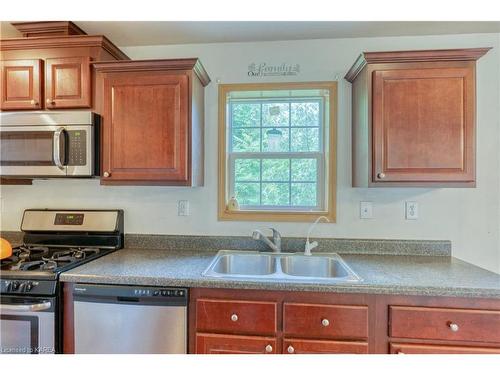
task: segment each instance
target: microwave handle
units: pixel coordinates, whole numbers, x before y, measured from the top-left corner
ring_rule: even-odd
[[[53,140],[53,159],[56,166],[61,169],[64,169],[64,165],[62,161],[61,160],[61,137],[64,137],[64,133],[65,129],[63,127],[59,127],[54,133]]]

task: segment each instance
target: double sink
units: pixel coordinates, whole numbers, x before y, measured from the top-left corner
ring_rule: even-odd
[[[301,253],[266,253],[250,251],[221,250],[203,274],[203,276],[232,279],[242,279],[273,280],[277,281],[286,280],[318,282],[357,282],[362,279],[348,266],[337,253],[324,253],[305,256]]]

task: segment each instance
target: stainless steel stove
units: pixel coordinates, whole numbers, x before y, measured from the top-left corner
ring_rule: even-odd
[[[11,257],[1,260],[0,275],[1,298],[0,311],[0,353],[22,354],[57,353],[62,347],[60,326],[61,322],[61,290],[58,280],[60,273],[98,258],[122,247],[124,239],[123,226],[123,210],[38,210],[34,209],[24,211],[21,227],[24,245],[14,248]]]

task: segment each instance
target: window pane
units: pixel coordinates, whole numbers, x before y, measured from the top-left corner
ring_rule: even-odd
[[[285,206],[289,205],[289,183],[262,183],[262,205]]]
[[[291,183],[291,201],[292,205],[297,206],[317,206],[316,187],[316,183]]]
[[[260,152],[260,129],[252,129],[236,128],[232,130],[232,151],[237,152]]]
[[[317,159],[291,159],[291,165],[292,168],[291,173],[291,177],[292,181],[317,181]]]
[[[264,103],[262,106],[262,126],[273,127],[289,127],[289,103]]]
[[[291,103],[291,126],[319,126],[319,114],[320,110],[318,102],[307,102],[303,103]]]
[[[262,181],[278,181],[289,182],[289,173],[290,163],[289,159],[262,159]]]
[[[260,159],[235,159],[235,181],[260,181]]]
[[[291,129],[291,152],[310,152],[319,151],[320,147],[319,134],[319,128],[311,128],[309,129],[305,128],[300,128],[296,129]]]
[[[238,201],[239,205],[260,205],[260,183],[235,183],[235,196]]]
[[[232,127],[238,127],[253,126],[260,127],[260,103],[255,104],[241,103],[234,103],[232,106]]]
[[[263,128],[262,150],[268,152],[289,152],[289,130],[283,128],[275,129]],[[275,131],[281,132],[281,136],[271,133]]]

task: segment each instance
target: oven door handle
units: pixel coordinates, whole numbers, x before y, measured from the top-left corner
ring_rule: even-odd
[[[65,129],[63,127],[59,127],[54,133],[53,138],[53,159],[56,166],[61,169],[64,169],[64,165],[62,161],[61,160],[61,149],[60,145],[61,141],[61,137],[65,135],[64,134]]]
[[[20,312],[33,312],[42,311],[50,309],[52,305],[50,301],[44,301],[46,302],[31,304],[32,305],[16,304],[0,304],[0,310],[8,310]]]

